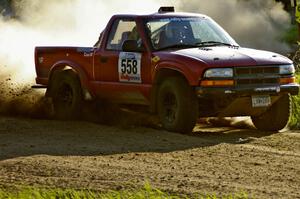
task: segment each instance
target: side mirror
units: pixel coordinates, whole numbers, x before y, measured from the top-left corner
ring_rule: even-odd
[[[136,40],[126,40],[123,42],[122,49],[123,51],[128,52],[141,52],[142,50],[142,48],[138,46],[138,44]]]

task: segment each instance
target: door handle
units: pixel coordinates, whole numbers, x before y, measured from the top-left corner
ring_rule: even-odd
[[[100,59],[101,64],[102,63],[106,63],[107,62],[109,58],[104,56],[101,56]]]

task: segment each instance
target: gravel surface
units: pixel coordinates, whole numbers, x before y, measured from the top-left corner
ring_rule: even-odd
[[[16,187],[24,185],[47,187],[86,189],[106,191],[142,187],[147,181],[156,188],[166,191],[184,194],[209,193],[225,194],[244,191],[257,198],[300,198],[300,133],[296,131],[287,131],[275,134],[248,129],[238,129],[226,127],[197,126],[191,135],[183,135],[152,128],[114,125],[108,126],[90,122],[42,120],[1,116],[0,121],[0,187]]]

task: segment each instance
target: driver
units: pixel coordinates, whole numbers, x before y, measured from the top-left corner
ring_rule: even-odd
[[[137,26],[135,26],[132,30],[130,34],[129,35],[128,39],[130,40],[134,40],[137,41],[138,47],[141,47],[142,45],[142,40],[139,33],[137,29]]]
[[[139,34],[137,30],[137,29],[136,25],[132,30],[128,38],[128,39],[133,40],[139,41],[138,40],[140,39]]]
[[[185,34],[187,27],[182,25],[180,22],[170,22],[166,27],[166,36],[170,43],[173,44],[179,43],[183,43],[183,39],[187,38],[186,37]]]
[[[193,44],[194,38],[192,34],[191,29],[189,25],[183,22],[177,21],[173,21],[166,25],[166,26],[164,31],[162,31],[160,39],[160,47],[164,47],[168,46],[184,44]]]

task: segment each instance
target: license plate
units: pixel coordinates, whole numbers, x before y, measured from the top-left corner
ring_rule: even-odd
[[[263,95],[261,96],[252,96],[252,107],[267,107],[271,105],[271,97],[267,95]]]

